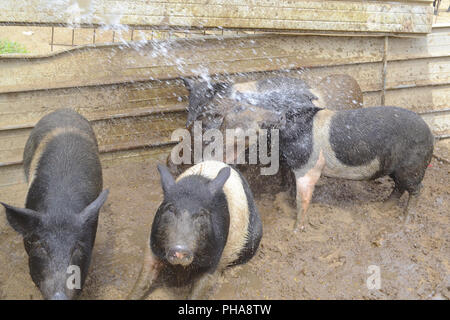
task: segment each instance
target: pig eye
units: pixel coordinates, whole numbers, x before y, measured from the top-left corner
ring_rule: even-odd
[[[74,248],[72,252],[71,259],[71,264],[76,265],[80,265],[80,261],[82,260],[83,254],[82,246],[78,244],[74,247]]]
[[[42,242],[38,241],[31,244],[31,249],[32,255],[40,257],[43,257],[48,256],[48,252]]]
[[[194,214],[194,217],[205,217],[209,215],[209,211],[205,209],[201,209],[201,210]]]
[[[40,256],[44,256],[48,255],[47,249],[46,248],[43,242],[39,240],[39,238],[35,236],[28,237],[30,238],[25,239],[25,243],[24,243],[26,250],[33,254],[34,255]]]
[[[170,204],[169,203],[166,207],[166,210],[164,211],[169,212],[175,214],[176,212],[174,205]]]

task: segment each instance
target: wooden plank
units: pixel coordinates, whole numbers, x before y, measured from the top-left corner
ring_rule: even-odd
[[[420,114],[428,124],[435,135],[450,135],[450,85],[432,86],[387,90],[386,95],[386,105],[402,107]],[[381,92],[368,92],[364,94],[364,107],[379,106],[381,101]]]
[[[170,142],[170,138],[173,131],[178,128],[184,127],[186,119],[184,113],[169,113],[164,114],[103,120],[91,122],[99,144],[99,148],[102,153],[114,152],[118,150],[125,150],[132,149],[136,146],[142,147],[148,145],[157,145]],[[17,163],[22,161],[23,150],[31,130],[30,128],[0,131],[0,167],[12,163]]]
[[[57,88],[66,88],[152,80],[164,80],[184,76],[194,76],[208,74],[263,71],[343,64],[382,61],[381,39],[375,38],[302,36],[253,35],[249,36],[191,39],[179,39],[171,41],[149,42],[138,47],[126,47],[122,44],[93,47],[88,46],[44,57],[10,58],[0,57],[0,68],[4,76],[0,78],[0,93]]]
[[[60,89],[0,94],[0,130],[20,126],[32,126],[45,114],[62,107],[70,106],[92,120],[114,115],[129,114],[146,114],[153,111],[179,111],[186,107],[187,92],[180,80],[150,81],[140,83]],[[395,61],[388,64],[388,89],[411,87],[412,94],[403,95],[404,91],[400,90],[398,94],[399,98],[395,100],[393,104],[407,107],[416,110],[424,111],[424,108],[445,108],[449,103],[444,90],[449,83],[449,58],[433,58],[404,61]],[[382,67],[381,62],[298,69],[281,73],[287,76],[298,77],[310,82],[314,79],[320,79],[328,75],[345,73],[354,77],[365,93],[381,90],[381,75]],[[245,75],[240,74],[226,75],[226,79],[232,79],[237,82],[241,82],[269,76],[278,73],[253,72]],[[429,85],[439,85],[435,92],[443,92],[438,97],[425,103],[424,99],[429,96],[430,89]],[[415,96],[413,92],[420,92],[419,96],[411,101],[410,97]],[[403,98],[407,98],[407,103],[401,102]],[[425,89],[419,88],[426,85]]]
[[[436,113],[437,114],[427,114],[423,115],[424,120],[425,120],[432,129],[433,133],[437,135],[446,135],[450,134],[450,108],[448,111]]]
[[[388,90],[386,94],[386,105],[393,105],[407,108],[416,112],[424,112],[436,110],[446,109],[450,107],[450,85],[445,85],[441,86],[432,86],[413,88],[409,88],[394,90]]]
[[[150,81],[139,83],[131,83],[120,85],[111,85],[32,91],[9,93],[0,94],[0,129],[34,126],[41,117],[50,112],[62,107],[70,107],[76,110],[91,120],[100,119],[111,116],[118,116],[126,114],[132,114],[139,115],[151,112],[183,110],[186,106],[188,92],[181,80],[169,80],[165,81]],[[299,77],[309,82],[316,81],[330,74],[345,73],[353,76],[359,83],[363,91],[373,91],[379,89],[379,79],[381,67],[378,62],[373,64],[357,64],[346,66],[337,66],[294,70],[282,74],[294,77]],[[280,73],[253,72],[245,74],[226,75],[226,79],[231,79],[237,82],[248,81]]]
[[[5,76],[0,79],[0,92],[6,92],[92,86],[140,81],[173,79],[182,76],[195,76],[207,74],[258,72],[307,67],[312,69],[326,66],[332,69],[351,72],[356,68],[368,68],[361,84],[364,90],[379,90],[379,84],[373,84],[379,77],[369,76],[369,72],[378,72],[378,66],[372,65],[382,61],[382,38],[348,37],[251,35],[235,37],[193,39],[180,39],[173,41],[150,42],[136,47],[125,47],[121,44],[95,47],[84,47],[45,57],[23,58],[0,58],[0,68]],[[390,40],[388,68],[388,89],[412,84],[419,85],[442,84],[448,83],[448,59],[450,53],[435,52],[434,48],[449,41],[450,46],[450,33],[440,33],[443,40],[433,34],[428,42],[422,43],[422,40]],[[415,46],[421,46],[427,51],[414,51]],[[354,67],[362,64],[369,64],[365,67]],[[359,82],[358,71],[355,75]]]
[[[388,60],[400,60],[424,58],[450,56],[450,27],[444,28],[433,28],[433,32],[424,37],[416,38],[409,38],[389,37],[389,43]]]
[[[397,88],[421,86],[438,85],[450,84],[450,56],[446,57],[432,58],[389,62],[388,64],[387,81],[387,88],[392,89]]]
[[[44,115],[62,107],[70,107],[76,110],[90,120],[100,119],[127,114],[139,115],[162,111],[178,111],[183,109],[187,96],[187,92],[180,80],[164,82],[152,81],[141,83],[132,83],[121,85],[111,85],[49,90],[34,91],[0,94],[0,129],[34,126]]]
[[[164,162],[173,145],[165,145],[152,148],[143,148],[136,150],[129,150],[103,153],[99,154],[103,169],[112,166],[120,165],[121,163],[133,161],[133,162],[152,161]],[[5,190],[16,190],[16,188],[21,188],[18,185],[26,183],[25,175],[24,174],[22,164],[15,164],[17,165],[4,166],[0,166],[0,200],[4,200]],[[24,193],[20,199],[24,199],[25,195]],[[13,203],[21,203],[19,202],[10,202]]]
[[[25,181],[25,175],[21,163],[16,165],[4,166],[0,166],[0,187],[17,184],[20,183],[24,183]]]
[[[122,24],[132,26],[158,26],[192,28],[229,28],[283,30],[334,31],[403,33],[429,33],[431,29],[433,13],[431,1],[327,1],[293,1],[285,0],[273,1],[237,0],[229,1],[219,0],[153,1],[139,0],[129,1],[107,0],[68,5],[66,1],[50,2],[39,0],[18,1],[12,0],[3,0],[0,4],[0,23],[8,24],[39,23],[54,25],[65,25],[75,23],[87,26],[97,25]]]

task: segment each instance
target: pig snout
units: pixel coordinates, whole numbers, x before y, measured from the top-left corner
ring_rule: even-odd
[[[186,266],[192,263],[193,259],[193,254],[191,250],[184,246],[180,245],[176,245],[168,250],[166,258],[167,258],[168,262],[172,264],[173,265],[179,264],[183,266]]]
[[[54,294],[51,298],[51,300],[69,300],[69,299],[65,294],[61,292],[58,292]]]

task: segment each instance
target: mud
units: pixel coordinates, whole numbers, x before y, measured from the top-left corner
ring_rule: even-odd
[[[257,204],[263,219],[264,234],[260,248],[256,255],[248,264],[231,268],[224,273],[213,297],[217,299],[450,299],[450,238],[448,233],[450,222],[450,165],[434,158],[426,174],[415,221],[402,227],[401,215],[406,203],[406,195],[401,198],[400,205],[388,211],[382,209],[381,201],[387,197],[392,187],[391,180],[384,178],[369,182],[359,182],[322,178],[316,189],[309,214],[315,227],[308,225],[306,232],[293,233],[294,212],[279,209],[288,205],[283,194],[273,195],[267,194],[257,195]],[[122,164],[104,168],[104,184],[111,192],[108,200],[101,211],[96,243],[89,275],[81,299],[123,299],[130,292],[138,275],[144,247],[147,241],[152,219],[162,196],[156,164],[165,162],[165,154],[157,158],[142,162],[130,160]],[[41,295],[31,280],[21,237],[8,227],[3,208],[0,212],[0,299],[42,299]],[[0,199],[21,206],[25,198],[26,186],[22,185],[0,189]],[[381,289],[367,289],[368,268],[372,265],[379,266],[381,275]],[[162,299],[180,297],[161,288],[147,299]],[[447,140],[439,143],[438,150],[442,156],[449,153],[450,144]]]

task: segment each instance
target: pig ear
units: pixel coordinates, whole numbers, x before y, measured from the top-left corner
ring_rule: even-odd
[[[169,190],[171,187],[175,185],[175,181],[173,177],[169,171],[167,167],[159,163],[157,167],[160,174],[161,179],[161,183],[164,194],[166,194]]]
[[[79,218],[82,224],[86,224],[87,222],[91,222],[95,220],[98,216],[99,211],[107,199],[107,198],[109,194],[109,190],[107,189],[103,191],[102,191],[99,196],[80,213]]]
[[[230,167],[223,167],[219,172],[215,179],[213,179],[210,183],[209,181],[208,187],[211,193],[214,194],[220,191],[223,187],[230,175],[231,171]]]
[[[183,78],[181,78],[186,88],[190,93],[195,83],[195,81],[191,79],[182,77]]]
[[[33,210],[25,208],[19,208],[8,205],[4,203],[0,203],[5,207],[6,211],[7,220],[14,230],[23,235],[29,233],[38,223],[40,219],[40,214]]]

